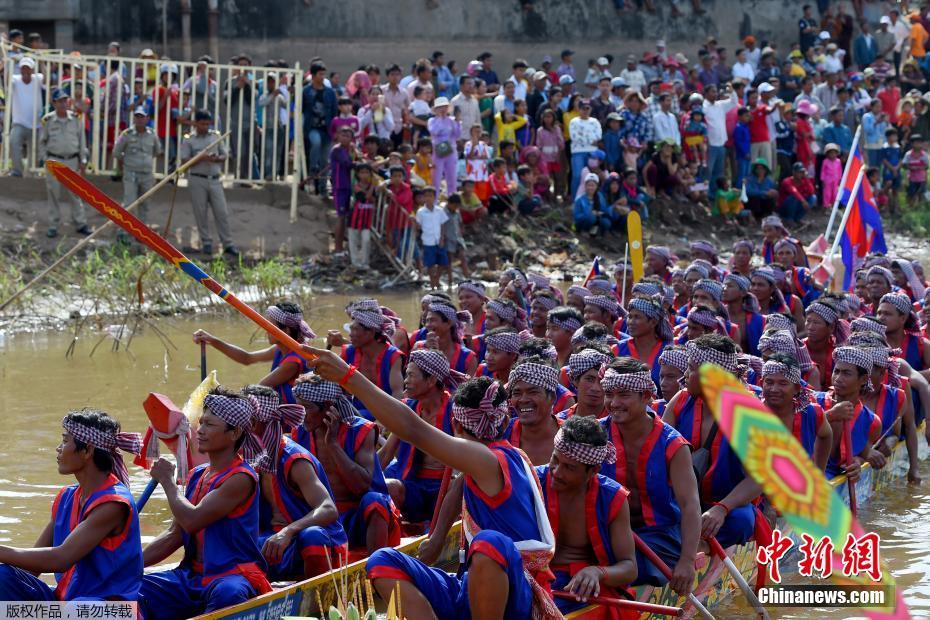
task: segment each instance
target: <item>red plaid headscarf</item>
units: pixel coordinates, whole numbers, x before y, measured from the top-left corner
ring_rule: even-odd
[[[871,381],[870,374],[873,368],[873,361],[871,353],[857,347],[847,346],[834,349],[832,356],[833,362],[841,362],[850,364],[864,370],[868,378],[864,389],[867,393],[872,391],[873,387]]]
[[[208,394],[204,400],[204,408],[230,425],[243,430],[245,439],[241,447],[242,457],[250,463],[263,463],[263,459],[266,455],[260,439],[252,431],[253,418],[257,415],[259,404],[257,399],[251,395],[240,398],[234,398],[216,394]]]
[[[569,376],[573,381],[577,381],[582,375],[593,368],[600,368],[611,361],[611,357],[593,349],[585,349],[581,351],[570,355],[567,363]]]
[[[267,308],[266,314],[272,321],[288,328],[294,328],[298,329],[303,339],[308,340],[316,338],[316,335],[305,321],[301,312],[289,312],[282,310],[279,306],[273,305]]]
[[[806,312],[818,315],[827,325],[832,326],[834,339],[836,344],[841,344],[845,343],[849,336],[850,330],[849,322],[841,318],[837,311],[827,304],[820,302],[814,302],[808,307]]]
[[[135,455],[140,454],[142,447],[142,438],[139,433],[123,432],[116,433],[106,431],[80,423],[67,416],[62,421],[62,427],[76,439],[87,444],[91,444],[96,448],[110,453],[113,461],[113,473],[120,481],[128,487],[129,483],[129,474],[119,450],[123,450]]]
[[[485,334],[485,341],[487,345],[499,351],[511,353],[519,353],[520,348],[525,341],[531,337],[530,331],[524,330],[519,332],[515,331],[511,331],[491,334]]]
[[[611,464],[616,463],[616,450],[612,442],[608,441],[603,446],[596,446],[586,443],[575,442],[565,437],[564,431],[560,427],[554,439],[554,448],[559,452],[570,458],[586,465],[598,466],[604,463]]]
[[[358,414],[357,410],[340,386],[333,382],[325,380],[316,375],[310,375],[307,379],[299,382],[293,388],[293,392],[296,398],[301,401],[314,404],[321,407],[327,403],[331,403],[339,415],[340,420],[345,423],[351,422]]]
[[[521,331],[526,328],[526,312],[521,308],[507,304],[499,299],[492,299],[486,305],[487,311],[493,312],[503,321],[510,324],[519,331]]]
[[[653,394],[657,393],[657,389],[649,371],[626,373],[621,373],[612,368],[607,367],[601,379],[601,384],[604,391],[608,393],[623,390],[640,393],[649,393]]]
[[[478,407],[469,407],[453,403],[452,410],[453,418],[467,430],[479,439],[487,441],[493,440],[500,436],[504,424],[508,419],[508,406],[506,398],[498,405],[493,405],[498,393],[504,387],[498,382],[494,380],[487,388]]]
[[[257,464],[258,468],[271,473],[276,472],[280,450],[281,439],[283,435],[285,425],[292,428],[302,425],[305,414],[305,408],[298,404],[280,404],[280,399],[277,393],[273,394],[250,394],[258,403],[255,419],[266,424],[261,440],[266,452],[266,457]]]
[[[435,378],[444,384],[448,389],[454,390],[467,376],[452,369],[445,355],[438,351],[430,349],[413,349],[410,354],[408,363],[416,365],[420,370],[426,374]]]

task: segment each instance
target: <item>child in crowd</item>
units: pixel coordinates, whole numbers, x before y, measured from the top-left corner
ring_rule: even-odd
[[[541,201],[540,197],[535,195],[535,170],[529,166],[524,164],[519,166],[517,170],[518,180],[514,198],[519,212],[524,215],[532,215],[541,208]]]
[[[411,173],[423,181],[423,186],[432,186],[432,179],[434,163],[433,162],[433,148],[432,141],[428,138],[421,138],[417,143],[417,151],[413,159],[414,162]]]
[[[463,220],[461,211],[462,201],[460,194],[454,193],[448,197],[446,208],[448,219],[443,226],[444,246],[448,259],[448,263],[446,271],[450,288],[453,286],[453,271],[452,260],[458,259],[462,269],[462,273],[465,278],[471,277],[466,258],[466,246],[462,232]]]
[[[410,120],[413,130],[410,142],[418,144],[421,138],[429,135],[428,128],[428,123],[431,113],[431,108],[428,100],[430,91],[421,86],[414,86],[413,99],[409,106]]]
[[[930,165],[930,158],[925,148],[923,137],[919,134],[911,134],[911,149],[905,155],[902,162],[908,171],[908,182],[907,192],[908,206],[913,207],[923,199],[927,186],[927,170]]]
[[[890,183],[882,181],[879,168],[875,167],[869,167],[866,173],[866,179],[872,188],[873,196],[877,207],[882,213],[892,209],[891,204],[891,196]]]
[[[885,131],[886,141],[881,151],[882,187],[887,190],[888,204],[891,213],[895,213],[897,204],[897,194],[901,184],[901,160],[902,156],[897,129],[891,128]],[[876,189],[879,185],[872,184]]]
[[[338,108],[339,114],[333,118],[330,124],[330,133],[331,137],[335,138],[342,127],[347,127],[351,129],[353,138],[357,141],[360,137],[360,122],[357,116],[354,115],[352,101],[348,98],[343,97],[338,99]]]
[[[470,139],[464,144],[463,157],[466,165],[465,178],[472,181],[474,186],[474,192],[482,202],[486,202],[489,196],[488,179],[488,164],[492,157],[492,149],[482,138],[482,127],[479,123],[470,127]]]
[[[611,112],[606,116],[607,127],[602,136],[602,141],[604,146],[605,158],[605,168],[611,172],[619,172],[623,165],[622,163],[623,151],[621,131],[622,118],[617,112]]]
[[[498,156],[504,160],[506,164],[506,172],[509,181],[515,183],[517,178],[516,175],[516,169],[519,164],[517,157],[516,146],[514,142],[509,140],[505,140],[500,142],[498,149]]]
[[[343,126],[338,130],[336,143],[330,152],[330,164],[331,182],[333,193],[333,201],[336,211],[337,218],[334,234],[334,250],[337,254],[344,251],[346,226],[351,204],[352,182],[352,169],[357,156],[357,152],[353,140],[353,133],[351,127]]]
[[[488,210],[490,214],[502,214],[509,213],[515,210],[513,202],[513,194],[516,189],[516,184],[511,182],[508,178],[507,173],[507,164],[505,160],[499,157],[493,160],[492,165],[492,173],[489,179],[490,191],[491,192],[488,203]]]
[[[623,164],[625,168],[629,168],[638,169],[638,165],[639,159],[645,149],[636,136],[630,134],[623,140]]]
[[[612,229],[612,218],[609,212],[610,206],[606,204],[605,198],[599,190],[600,180],[596,174],[592,173],[586,177],[582,187],[584,193],[575,200],[573,210],[575,229],[577,233],[588,232],[593,236],[597,235],[599,231],[605,233]]]
[[[527,119],[523,116],[518,116],[505,107],[495,115],[495,130],[499,149],[502,149],[501,143],[507,141],[515,144],[517,141],[516,131],[527,124]]]
[[[543,202],[549,202],[551,180],[541,159],[540,149],[534,146],[527,146],[521,152],[521,159],[523,164],[531,168],[534,174],[534,178],[533,191],[534,195],[539,196]]]
[[[527,112],[527,102],[521,99],[516,101],[514,105],[514,114],[516,118],[521,118],[526,122],[523,126],[517,129],[515,133],[516,141],[521,149],[526,147],[532,143],[533,139],[533,130]]]
[[[843,163],[839,158],[839,146],[833,143],[826,144],[823,160],[821,166],[820,178],[822,185],[822,204],[827,208],[831,208],[838,194],[840,181],[842,176]]]
[[[483,203],[476,193],[476,185],[475,181],[465,178],[461,184],[461,191],[460,195],[461,201],[461,211],[463,223],[468,224],[472,223],[487,215],[487,210]]]
[[[421,234],[423,265],[428,271],[431,288],[436,289],[440,287],[441,268],[445,268],[450,263],[445,248],[443,233],[443,226],[449,219],[446,210],[436,205],[436,189],[428,185],[421,191],[424,203],[416,212],[416,222]]]
[[[599,184],[603,183],[607,176],[607,172],[603,165],[605,157],[604,151],[597,149],[588,154],[586,165],[581,171],[581,178],[587,178],[587,174],[593,174],[597,176],[599,180]],[[584,189],[580,184],[575,196],[576,198],[584,193]]]
[[[375,194],[377,184],[372,166],[366,162],[361,162],[355,165],[355,173],[356,181],[352,189],[353,203],[348,226],[348,238],[350,259],[352,267],[362,270],[368,270],[369,266],[371,225],[373,221]]]
[[[380,190],[384,193],[389,201],[387,212],[386,232],[385,237],[388,248],[396,252],[398,256],[402,257],[406,246],[409,242],[409,232],[410,220],[414,212],[413,195],[410,185],[405,182],[405,169],[401,166],[392,166],[389,170],[389,182],[380,186]]]
[[[642,221],[648,220],[649,216],[648,204],[649,196],[639,187],[637,171],[633,168],[629,168],[624,171],[622,179],[622,188],[627,196],[627,206],[636,211],[640,214]]]
[[[368,163],[372,168],[375,174],[379,176],[386,177],[387,171],[387,159],[381,157],[379,153],[380,145],[380,140],[377,135],[371,134],[364,138],[361,157],[362,161]]]
[[[680,175],[681,185],[688,200],[705,204],[708,204],[709,185],[702,175],[697,161],[691,161],[680,167]]]
[[[748,108],[742,106],[738,111],[737,116],[738,120],[733,132],[732,138],[734,150],[734,156],[736,163],[736,173],[733,185],[736,187],[741,187],[744,178],[748,176],[750,167],[750,134],[749,125],[751,118],[751,114]]]
[[[696,162],[701,169],[707,166],[708,145],[707,140],[707,126],[704,117],[703,108],[698,103],[692,107],[689,119],[684,125],[682,135],[683,146],[686,157],[689,162]]]
[[[731,188],[728,180],[725,176],[721,176],[716,179],[715,185],[716,189],[715,200],[717,209],[724,217],[728,225],[736,225],[738,217],[743,209],[742,204],[740,200],[741,190],[736,188]]]
[[[565,140],[562,130],[556,122],[556,116],[553,110],[548,108],[541,113],[540,121],[541,125],[537,130],[535,142],[541,153],[541,160],[549,176],[553,178],[555,195],[561,196],[564,192],[565,181],[561,163],[562,156],[565,148]]]

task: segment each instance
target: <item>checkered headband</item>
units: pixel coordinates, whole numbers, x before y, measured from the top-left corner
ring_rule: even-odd
[[[531,385],[543,388],[545,391],[553,394],[557,391],[559,383],[558,372],[554,367],[548,365],[525,362],[514,367],[510,373],[507,388],[511,389],[513,385],[521,381]]]
[[[733,247],[733,251],[741,247],[745,247],[749,250],[750,254],[754,254],[755,248],[753,241],[746,239],[742,239],[734,243]]]
[[[703,307],[695,306],[688,312],[687,319],[705,327],[711,328],[722,335],[728,335],[726,325],[722,317],[718,316],[714,311]]]
[[[573,285],[568,288],[567,293],[568,296],[578,296],[584,298],[590,297],[591,293],[588,289],[582,286],[577,285]]]
[[[457,311],[454,306],[444,301],[434,301],[429,303],[428,310],[444,316],[453,326],[454,338],[457,342],[461,337],[461,331],[465,325],[472,321],[472,315],[467,310]]]
[[[582,323],[572,316],[564,320],[553,316],[550,313],[547,318],[548,323],[566,331],[574,333],[574,332],[582,327]]]
[[[878,265],[874,265],[867,270],[866,277],[869,278],[873,276],[879,276],[886,280],[887,284],[891,289],[894,285],[894,276],[891,270],[885,267]]]
[[[686,350],[676,348],[666,347],[659,356],[658,360],[660,365],[666,365],[678,369],[681,373],[685,373],[688,368],[688,354]]]
[[[689,248],[692,252],[695,251],[701,251],[709,253],[715,261],[717,257],[717,251],[714,245],[709,242],[705,240],[699,240],[690,243]]]
[[[504,322],[510,324],[520,331],[526,328],[526,312],[521,308],[503,303],[500,299],[493,299],[487,303],[487,310],[493,312]]]
[[[795,336],[789,330],[773,329],[768,329],[759,337],[758,347],[761,353],[782,353],[787,354],[797,359],[798,357],[797,345]]]
[[[261,440],[268,457],[267,461],[260,462],[258,465],[260,469],[273,473],[277,470],[278,459],[280,454],[280,445],[285,426],[292,428],[302,425],[306,411],[300,404],[281,404],[278,394],[268,394],[250,394],[257,402],[256,419],[266,424]]]
[[[351,319],[366,328],[385,335],[389,337],[393,336],[396,326],[395,320],[384,315],[380,307],[375,300],[370,300],[374,302],[374,307],[366,307],[350,306],[349,313]]]
[[[724,278],[724,283],[731,282],[737,286],[741,290],[745,292],[750,290],[751,284],[750,279],[740,274],[734,273],[730,273]]]
[[[891,269],[891,259],[883,254],[871,254],[866,256],[864,263],[864,267],[868,269],[876,265]]]
[[[217,394],[209,394],[204,398],[203,407],[230,425],[243,430],[245,439],[241,446],[242,458],[251,463],[261,463],[266,455],[264,448],[260,440],[252,431],[253,421],[257,414],[259,404],[257,399],[250,395],[238,399]]]
[[[352,421],[358,414],[357,410],[340,386],[333,382],[325,380],[317,376],[313,375],[306,380],[298,382],[293,388],[293,393],[298,400],[321,406],[327,403],[331,403],[339,415],[340,420],[347,423]]]
[[[528,272],[527,277],[528,281],[534,286],[534,290],[544,290],[549,288],[551,283],[550,278],[534,272]]]
[[[316,335],[304,320],[301,312],[289,312],[282,310],[279,306],[273,305],[266,310],[266,315],[274,322],[289,328],[297,328],[304,340],[310,340],[316,338]]]
[[[670,265],[677,260],[677,258],[668,247],[662,246],[648,246],[646,249],[646,255],[653,255],[665,260],[666,264]]]
[[[522,345],[531,335],[529,331],[524,330],[520,332],[512,331],[490,334],[485,334],[485,343],[489,346],[499,351],[510,353],[518,354]]]
[[[113,465],[113,472],[117,479],[128,487],[129,483],[129,475],[121,454],[120,449],[139,456],[142,449],[142,437],[139,433],[106,431],[86,425],[66,417],[62,421],[62,427],[76,439],[87,444],[92,444],[96,448],[111,454]]]
[[[776,360],[768,360],[763,365],[761,374],[763,378],[773,375],[782,375],[790,382],[796,384],[800,384],[801,380],[801,369],[797,366],[792,366]]]
[[[909,315],[913,310],[913,306],[909,296],[903,293],[889,293],[882,296],[879,303],[888,303],[893,306],[903,315]]]
[[[901,353],[901,349],[892,349],[886,346],[871,346],[861,347],[872,355],[872,362],[875,367],[886,369],[887,375],[886,382],[889,386],[897,388],[900,387],[901,381],[899,371],[899,364],[897,358]]]
[[[604,463],[611,464],[616,463],[616,450],[612,442],[608,440],[603,446],[596,446],[587,443],[575,442],[567,438],[560,427],[554,439],[554,448],[562,454],[574,460],[586,465],[598,466]]]
[[[567,362],[569,376],[573,381],[577,381],[584,373],[594,368],[600,368],[610,362],[611,357],[593,349],[585,349],[577,353],[570,355]]]
[[[764,218],[761,223],[761,227],[772,226],[780,229],[786,234],[788,234],[788,231],[779,217],[775,215],[771,215]]]
[[[833,328],[833,334],[836,344],[842,344],[846,342],[849,337],[850,331],[850,326],[849,322],[841,318],[839,314],[831,307],[826,303],[814,302],[807,308],[807,312],[816,314]]]
[[[863,370],[867,373],[871,373],[873,366],[873,358],[871,353],[864,349],[856,347],[847,346],[834,349],[832,356],[834,363],[841,362],[851,364]],[[866,386],[866,391],[871,391],[872,387],[870,378]]]
[[[725,353],[709,347],[701,347],[693,341],[689,341],[686,346],[689,360],[689,367],[692,363],[699,367],[706,362],[715,364],[734,374],[739,373],[739,361],[737,353]]]
[[[649,318],[657,321],[656,332],[659,339],[666,342],[671,342],[674,337],[673,331],[668,319],[665,311],[660,302],[651,299],[639,298],[633,298],[628,305],[630,311],[636,310]]]
[[[535,294],[532,298],[532,303],[538,303],[548,311],[560,306],[560,302],[554,295],[550,296],[549,294]],[[548,293],[550,289],[541,289]]]
[[[626,313],[625,311],[615,297],[606,295],[593,295],[585,299],[585,305],[593,305],[609,313],[611,317],[616,318],[623,317]]]
[[[424,373],[435,378],[444,384],[449,390],[454,390],[456,386],[466,378],[462,373],[452,370],[448,361],[444,354],[436,350],[428,349],[415,349],[410,352],[408,363],[414,364]]]
[[[792,319],[785,315],[777,312],[765,315],[765,323],[766,329],[784,330],[790,332],[793,336],[796,335],[796,327]]]
[[[864,316],[854,319],[850,324],[852,333],[861,332],[872,332],[880,334],[884,337],[886,333],[886,326],[873,317],[869,316]]]
[[[586,342],[595,342],[610,345],[618,344],[619,340],[610,334],[605,334],[595,338],[589,338],[584,335],[584,327],[582,326],[577,329],[573,334],[570,341],[571,345],[574,347]]]
[[[657,282],[651,281],[640,281],[633,285],[631,291],[633,295],[642,295],[648,297],[660,295],[665,296],[664,286]]]
[[[453,418],[464,428],[481,440],[492,440],[499,437],[508,418],[508,404],[506,398],[498,405],[493,404],[499,390],[503,389],[500,383],[493,381],[487,389],[478,407],[466,407],[453,402],[452,409]]]
[[[611,281],[601,278],[596,278],[589,281],[586,288],[591,292],[592,296],[598,296],[602,295],[607,296],[613,296],[613,287]]]
[[[700,275],[701,279],[709,278],[710,274],[710,270],[703,265],[695,262],[693,262],[685,269],[684,276],[686,280],[690,273],[696,273]]]
[[[719,302],[721,301],[723,286],[721,282],[709,279],[701,279],[693,285],[693,291],[701,290],[712,296],[715,301]]]
[[[764,267],[759,267],[755,269],[751,272],[751,277],[759,277],[763,278],[769,282],[773,286],[777,284],[778,278],[775,272],[771,267],[766,266]]]
[[[786,248],[790,249],[795,256],[797,251],[797,247],[790,239],[784,238],[775,243],[774,248],[774,252],[776,253]]]
[[[626,373],[621,373],[612,368],[607,367],[601,380],[601,384],[604,391],[608,393],[616,392],[622,390],[639,393],[647,393],[654,394],[658,391],[649,371]]]
[[[485,285],[479,281],[471,280],[465,280],[458,284],[458,291],[469,291],[474,293],[483,299],[487,301],[486,289]]]

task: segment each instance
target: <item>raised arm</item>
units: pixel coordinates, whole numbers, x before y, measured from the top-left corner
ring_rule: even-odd
[[[193,335],[194,343],[199,344],[202,342],[211,346],[226,356],[239,364],[250,365],[258,362],[273,361],[275,346],[269,346],[268,348],[250,352],[222,340],[203,330],[197,330]]]

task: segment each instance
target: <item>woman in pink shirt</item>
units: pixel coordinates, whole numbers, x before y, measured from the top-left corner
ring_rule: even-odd
[[[822,185],[823,197],[822,204],[828,206],[833,204],[836,198],[842,174],[843,164],[839,157],[839,148],[837,144],[831,143],[826,145],[825,150],[825,156],[821,166],[821,171],[820,178]]]
[[[540,121],[542,125],[536,130],[535,145],[540,150],[540,166],[545,169],[547,175],[555,180],[555,195],[563,195],[565,182],[561,167],[562,154],[565,148],[565,143],[562,129],[556,122],[555,114],[552,109],[547,109],[542,112]]]

